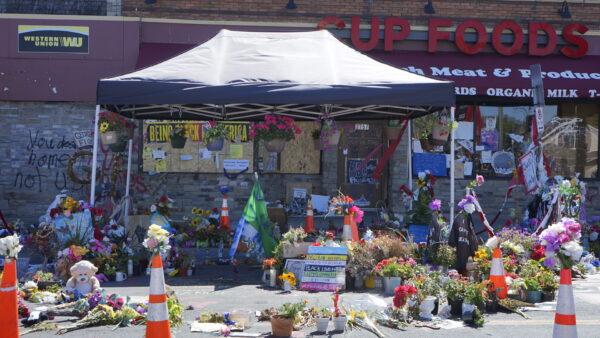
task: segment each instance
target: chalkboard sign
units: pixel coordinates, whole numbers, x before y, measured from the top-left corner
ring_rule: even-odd
[[[429,232],[429,226],[425,225],[422,225],[410,224],[408,228],[409,237],[411,237],[414,243],[426,243],[427,241],[428,236]]]
[[[338,288],[345,289],[345,273],[348,251],[346,247],[334,247],[312,246],[308,248],[308,253],[304,262],[304,272],[301,281],[301,289],[312,291],[333,291]]]
[[[412,157],[413,171],[414,175],[416,175],[420,172],[424,172],[428,170],[435,176],[439,176],[443,177],[447,176],[446,159],[446,154],[426,153],[414,153]]]
[[[372,159],[366,162],[362,159],[348,159],[346,171],[347,183],[352,184],[374,184],[376,183],[372,176],[375,169],[377,165],[377,159]]]

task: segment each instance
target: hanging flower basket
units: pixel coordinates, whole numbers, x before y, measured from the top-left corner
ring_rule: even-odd
[[[219,138],[212,139],[211,141],[206,144],[208,150],[211,151],[220,151],[223,149],[224,145],[224,139],[223,137],[219,137]]]
[[[433,142],[436,145],[444,145],[447,141],[450,133],[450,129],[447,123],[443,121],[439,120],[434,123],[434,124],[432,132],[432,136]]]
[[[119,140],[119,134],[115,131],[106,131],[108,132],[100,133],[102,142],[104,145],[109,146],[118,142]]]
[[[273,139],[265,142],[265,147],[269,152],[273,153],[281,153],[284,149],[287,142],[287,140],[283,139]]]

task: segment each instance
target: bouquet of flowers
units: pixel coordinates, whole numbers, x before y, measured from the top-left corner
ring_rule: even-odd
[[[341,192],[338,192],[338,195],[332,198],[329,203],[329,213],[340,215],[351,215],[357,223],[361,223],[364,215],[364,211],[354,204],[354,200],[349,196],[345,195]]]
[[[263,270],[269,270],[273,268],[277,265],[277,259],[273,258],[268,258],[263,260],[262,265]]]
[[[395,288],[394,292],[393,303],[394,307],[398,309],[402,308],[406,305],[407,301],[411,296],[416,295],[418,291],[417,288],[409,284],[401,285]]]
[[[158,225],[152,224],[149,228],[147,233],[147,237],[144,241],[142,245],[154,254],[158,254],[167,252],[170,249],[169,240],[171,236],[170,233]]]
[[[65,216],[68,217],[73,213],[79,212],[81,207],[79,203],[79,202],[72,197],[71,196],[67,196],[60,204],[60,208]]]
[[[13,234],[13,235],[0,238],[0,255],[4,256],[8,258],[17,258],[18,254],[23,247],[19,241],[19,237],[17,234]]]
[[[99,129],[100,133],[105,133],[110,131],[121,132],[121,131],[130,133],[136,126],[135,123],[120,115],[110,112],[101,112],[99,122]]]
[[[295,287],[297,281],[295,275],[291,272],[287,272],[280,275],[279,278],[282,282],[288,282],[291,287]]]
[[[150,209],[151,213],[157,212],[162,215],[168,217],[170,216],[170,212],[173,207],[174,200],[170,198],[166,195],[162,195],[158,200],[157,203],[153,204]]]
[[[581,237],[581,225],[573,219],[569,218],[563,218],[560,222],[553,224],[543,231],[540,236],[541,244],[545,246],[545,259],[543,263],[547,268],[554,268],[557,264],[557,257],[562,268],[569,268],[578,263],[584,250],[578,242]]]
[[[301,129],[295,124],[293,119],[289,117],[270,114],[265,116],[264,122],[252,124],[250,131],[250,137],[259,140],[269,141],[275,139],[283,139],[288,141],[294,139],[296,134],[297,135],[301,133]]]

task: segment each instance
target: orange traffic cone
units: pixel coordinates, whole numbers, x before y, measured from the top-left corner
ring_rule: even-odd
[[[16,260],[11,258],[6,258],[1,282],[0,283],[0,307],[3,309],[0,312],[0,327],[2,330],[1,336],[5,338],[19,338],[18,323],[18,311],[17,286]]]
[[[165,291],[165,285],[162,259],[160,255],[157,254],[152,257],[151,266],[149,303],[147,315],[146,338],[170,338],[171,334],[169,320],[167,304],[167,297]]]
[[[306,217],[304,229],[305,233],[313,233],[315,232],[314,219],[312,202],[310,199],[307,201],[306,216]]]
[[[496,247],[493,251],[489,280],[494,284],[494,289],[496,290],[498,299],[506,299],[508,292],[503,265],[501,252],[500,248]]]
[[[343,225],[342,240],[345,241],[351,241],[353,232],[352,229],[352,216],[348,215],[345,215],[343,221]]]
[[[577,338],[576,319],[574,301],[572,287],[571,269],[562,268],[560,274],[560,283],[556,308],[554,328],[553,329],[553,338]]]
[[[356,221],[353,216],[350,216],[351,227],[352,235],[352,241],[359,241],[359,236],[358,227]]]
[[[231,230],[230,225],[228,207],[228,199],[226,195],[223,195],[222,209],[221,214],[220,220],[221,226],[224,230],[229,231]]]

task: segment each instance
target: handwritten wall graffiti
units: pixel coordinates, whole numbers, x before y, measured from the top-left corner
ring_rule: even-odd
[[[71,153],[77,148],[75,142],[71,137],[64,136],[56,136],[50,137],[44,136],[42,131],[29,129],[29,142],[24,150],[25,160],[24,164],[20,167],[13,180],[13,187],[16,189],[22,189],[40,192],[50,189],[76,191],[83,189],[84,185],[76,184],[68,179],[66,172],[66,167]],[[24,160],[22,158],[16,160]]]

